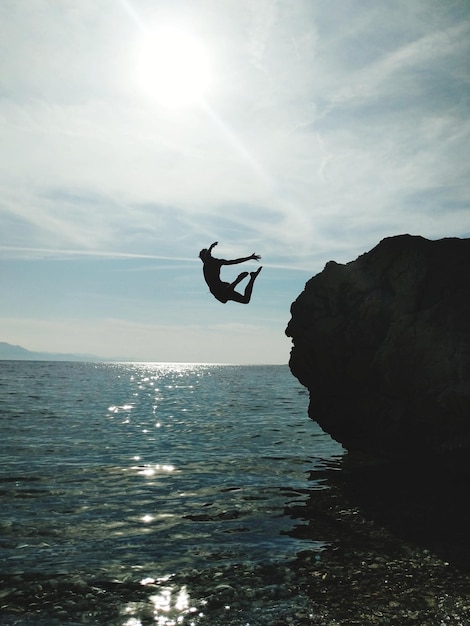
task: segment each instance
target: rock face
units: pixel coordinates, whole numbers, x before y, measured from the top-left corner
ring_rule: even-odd
[[[291,306],[291,319],[285,332],[293,341],[290,363],[291,371],[310,392],[309,416],[348,450],[360,450],[393,457],[432,457],[447,454],[467,457],[470,467],[470,239],[453,238],[431,241],[418,236],[401,235],[383,240],[369,252],[348,264],[327,263],[323,271],[308,281],[303,292]]]

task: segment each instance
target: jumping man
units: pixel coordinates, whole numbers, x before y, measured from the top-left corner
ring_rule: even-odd
[[[199,256],[203,263],[203,274],[210,291],[217,300],[223,303],[231,301],[248,304],[250,301],[254,283],[262,267],[259,267],[257,271],[250,272],[250,278],[243,295],[234,289],[249,273],[245,271],[239,274],[237,278],[231,283],[222,281],[220,277],[220,273],[222,265],[230,265],[242,263],[251,260],[259,261],[262,257],[254,253],[247,257],[231,260],[218,259],[212,256],[210,251],[219,243],[214,241],[208,249],[204,249],[200,251]]]

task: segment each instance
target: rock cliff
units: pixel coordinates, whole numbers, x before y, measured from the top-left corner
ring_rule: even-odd
[[[402,235],[383,239],[375,248],[346,265],[329,261],[322,272],[308,281],[303,292],[291,306],[291,318],[285,333],[294,340],[290,361],[291,371],[310,392],[309,415],[348,450],[359,450],[387,456],[415,458],[442,455],[470,457],[470,403],[470,239],[451,238],[432,241],[417,236]]]

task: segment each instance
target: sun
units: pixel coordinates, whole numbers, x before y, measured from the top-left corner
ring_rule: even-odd
[[[201,101],[209,85],[211,77],[211,69],[206,49],[199,41],[184,31],[171,27],[162,27],[147,34],[144,39],[140,48],[138,62],[138,75],[139,81],[144,90],[162,105],[171,108],[176,108],[194,105]]]

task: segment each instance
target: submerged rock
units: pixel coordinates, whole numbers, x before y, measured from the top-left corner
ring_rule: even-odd
[[[308,281],[303,292],[291,306],[291,318],[285,333],[294,340],[290,361],[291,371],[310,392],[309,414],[327,432],[349,450],[358,450],[405,458],[433,457],[437,454],[466,459],[470,446],[470,239],[451,238],[431,241],[418,236],[401,235],[384,239],[372,250],[346,265],[329,261],[322,272]]]

